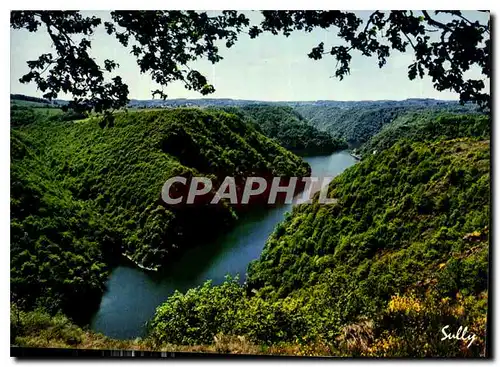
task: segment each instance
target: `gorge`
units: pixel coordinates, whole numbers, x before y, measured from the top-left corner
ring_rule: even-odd
[[[167,269],[159,273],[143,271],[130,263],[121,265],[111,271],[107,284],[107,290],[104,294],[98,311],[92,319],[91,328],[96,332],[100,332],[107,336],[120,339],[130,339],[144,335],[145,323],[151,319],[157,306],[161,304],[176,290],[183,292],[200,285],[205,281],[210,279],[216,284],[222,283],[228,273],[233,276],[239,274],[240,282],[244,282],[248,263],[259,257],[267,239],[277,224],[283,220],[285,213],[291,209],[291,204],[284,204],[271,209],[257,209],[243,216],[233,228],[206,244],[197,246],[185,252]],[[327,156],[312,156],[304,159],[310,164],[312,176],[337,176],[357,161],[345,151],[341,151]]]

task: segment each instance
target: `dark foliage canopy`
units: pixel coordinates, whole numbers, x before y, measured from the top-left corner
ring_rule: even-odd
[[[335,76],[341,79],[350,72],[350,62],[354,50],[365,56],[376,56],[380,67],[384,67],[393,50],[413,52],[414,62],[408,68],[408,78],[429,76],[437,90],[452,90],[459,94],[461,102],[473,101],[485,109],[490,107],[490,97],[483,80],[490,77],[491,69],[490,21],[485,24],[467,19],[460,11],[391,11],[374,11],[365,23],[356,13],[343,11],[261,11],[263,18],[260,24],[252,25],[246,15],[235,11],[224,11],[212,17],[205,12],[185,11],[111,11],[111,22],[104,22],[99,17],[85,17],[78,11],[12,11],[11,16],[11,28],[31,31],[46,31],[52,40],[55,53],[41,54],[37,60],[27,61],[30,71],[19,80],[24,83],[35,82],[47,99],[54,99],[62,92],[73,95],[73,99],[67,107],[80,111],[104,111],[125,107],[128,102],[128,87],[119,76],[105,77],[120,65],[115,61],[107,59],[101,66],[92,58],[90,37],[98,26],[102,26],[136,57],[141,73],[147,73],[162,87],[174,81],[182,81],[187,89],[194,90],[206,95],[215,92],[214,88],[198,70],[191,69],[189,65],[193,60],[204,59],[217,64],[222,58],[219,53],[220,41],[228,48],[233,46],[242,32],[253,38],[265,32],[288,36],[295,31],[310,32],[316,28],[337,29],[337,34],[345,43],[341,45],[328,46],[322,41],[307,55],[316,61],[329,54],[337,60]],[[485,78],[467,79],[465,74],[473,66],[478,67]],[[440,20],[440,13],[446,13],[451,20],[445,23]],[[161,90],[154,90],[152,94],[165,98],[166,94]]]

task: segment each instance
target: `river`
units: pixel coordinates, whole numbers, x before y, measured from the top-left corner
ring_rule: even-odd
[[[291,210],[292,203],[268,210],[256,210],[240,218],[235,227],[215,240],[195,247],[183,253],[173,265],[161,273],[146,272],[130,264],[121,265],[112,270],[107,283],[107,289],[103,296],[98,310],[91,322],[91,329],[117,339],[129,339],[143,336],[146,322],[151,319],[157,306],[161,304],[176,290],[183,292],[198,285],[211,278],[214,284],[221,283],[227,274],[238,275],[243,283],[249,262],[259,257],[267,239],[278,222],[283,220],[285,213]],[[357,162],[346,150],[325,156],[316,156],[304,158],[312,168],[312,176],[323,177],[334,177]]]

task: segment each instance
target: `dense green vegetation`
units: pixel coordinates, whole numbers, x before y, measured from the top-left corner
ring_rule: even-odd
[[[474,137],[487,138],[490,133],[490,127],[491,121],[489,116],[477,114],[465,114],[447,113],[432,111],[425,112],[411,112],[398,117],[391,123],[384,125],[381,131],[374,136],[361,146],[360,151],[363,154],[373,154],[374,151],[378,152],[388,148],[401,139],[406,139],[412,141],[432,141],[463,137]]]
[[[232,280],[216,287],[208,284],[183,294],[177,293],[159,308],[151,324],[150,337],[160,344],[169,342],[188,344],[206,343],[218,333],[244,335],[253,342],[267,345],[294,344],[323,348],[328,354],[386,356],[477,356],[484,353],[487,304],[488,238],[489,227],[490,155],[489,141],[478,138],[460,138],[430,142],[400,141],[388,149],[368,157],[336,178],[330,186],[330,195],[339,199],[335,205],[298,205],[284,222],[279,224],[268,241],[260,259],[251,264],[246,285],[242,287]],[[461,324],[477,335],[474,344],[467,348],[464,343],[455,340],[441,341],[441,328],[446,325],[456,331]],[[462,122],[475,124],[477,120],[465,118]]]
[[[143,266],[167,265],[176,250],[201,241],[228,226],[237,218],[237,208],[226,206],[164,207],[158,200],[162,184],[170,175],[210,175],[217,181],[227,175],[309,175],[309,169],[303,161],[257,131],[255,119],[218,110],[176,109],[116,114],[111,126],[102,128],[98,117],[75,122],[42,118],[30,124],[23,123],[11,130],[11,289],[13,305],[11,315],[12,344],[28,346],[91,346],[162,350],[245,351],[255,353],[367,356],[477,356],[485,354],[490,205],[490,120],[486,115],[426,114],[403,114],[365,144],[365,152],[376,151],[332,181],[328,196],[339,199],[333,204],[299,205],[273,230],[259,259],[250,264],[246,283],[242,285],[235,278],[215,286],[208,282],[185,293],[177,292],[158,307],[144,340],[121,342],[100,336],[72,324],[59,310],[74,320],[91,311],[92,301],[99,298],[109,269],[123,252]],[[465,325],[477,338],[469,348],[460,340],[441,341],[441,327],[450,324],[450,333]],[[189,221],[194,215],[204,220]]]
[[[167,265],[179,249],[205,242],[237,219],[237,211],[225,204],[169,207],[162,204],[160,194],[164,181],[175,175],[212,177],[218,182],[227,175],[241,177],[256,175],[269,176],[304,176],[310,174],[310,168],[304,161],[264,136],[234,115],[219,111],[204,111],[198,108],[115,114],[112,127],[101,128],[101,118],[67,122],[60,119],[40,118],[11,130],[12,153],[11,174],[11,257],[12,297],[29,309],[41,305],[52,312],[61,309],[72,318],[92,311],[89,303],[101,296],[108,269],[124,253],[140,265],[152,268]]]
[[[459,113],[465,113],[474,111],[476,107],[472,105],[461,106],[455,103],[445,103],[437,104],[426,107],[421,104],[409,104],[402,102],[392,104],[374,103],[352,107],[340,107],[328,104],[322,105],[309,105],[305,104],[296,106],[295,109],[314,126],[321,130],[329,132],[335,137],[347,140],[350,144],[357,145],[366,141],[380,131],[384,125],[409,112],[422,113],[426,114],[430,111],[442,112],[451,111]]]
[[[341,139],[333,138],[329,133],[319,130],[308,124],[300,114],[290,107],[267,104],[254,104],[244,106],[240,108],[226,108],[226,109],[247,117],[256,124],[265,135],[276,140],[282,146],[294,152],[307,155],[310,154],[328,154],[338,150],[347,148],[347,143]]]
[[[56,348],[72,348],[118,350],[163,351],[173,352],[208,353],[228,353],[252,355],[259,354],[277,354],[290,355],[311,353],[310,349],[293,344],[277,347],[269,347],[252,343],[246,337],[218,334],[208,344],[189,345],[163,344],[159,345],[153,338],[137,338],[133,340],[116,340],[92,331],[87,328],[76,325],[68,317],[61,313],[52,315],[41,309],[30,311],[25,311],[12,304],[10,317],[11,334],[11,344],[19,347]],[[317,350],[317,354],[325,354],[325,350]]]
[[[24,133],[13,129],[11,136],[11,293],[14,301],[27,308],[42,306],[51,312],[61,309],[76,318],[89,316],[95,306],[88,300],[100,298],[108,274],[104,251],[114,251],[106,225],[98,216],[89,203],[76,199],[57,177],[46,160],[41,157],[35,142]]]
[[[299,206],[285,222],[278,227],[266,246],[260,261],[252,264],[248,280],[250,287],[261,289],[262,293],[275,297],[283,297],[298,289],[316,282],[317,274],[331,267],[345,270],[340,273],[350,274],[349,282],[356,282],[368,274],[360,273],[359,279],[351,272],[345,272],[349,267],[362,265],[373,272],[373,265],[362,262],[367,259],[376,260],[377,255],[392,254],[401,251],[400,258],[409,249],[416,255],[419,251],[432,253],[426,260],[444,259],[450,250],[463,251],[462,237],[467,233],[481,230],[488,225],[489,183],[489,141],[456,140],[429,144],[413,143],[398,143],[392,148],[348,170],[331,184],[330,194],[339,200],[338,204],[327,206],[318,204],[310,206]],[[376,272],[373,281],[365,278],[366,291],[371,291],[372,298],[357,306],[367,310],[381,300],[376,299],[376,290],[388,286],[386,293],[401,287],[392,278],[397,277],[393,272],[383,271],[387,280],[382,283]],[[390,264],[397,267],[401,266],[407,282],[413,277],[422,278],[423,273],[403,271],[405,266],[417,264],[411,263]],[[476,281],[482,281],[485,287],[485,277],[477,277]],[[386,270],[387,264],[383,264],[378,271]]]

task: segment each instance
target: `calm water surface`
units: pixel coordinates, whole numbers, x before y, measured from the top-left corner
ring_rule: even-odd
[[[288,204],[272,209],[255,211],[241,218],[235,227],[215,240],[201,244],[183,253],[174,264],[161,273],[146,272],[129,265],[122,265],[113,270],[107,282],[107,290],[103,296],[99,309],[91,321],[91,329],[111,337],[121,339],[128,339],[142,336],[144,332],[144,325],[154,314],[156,307],[163,303],[175,290],[184,291],[200,285],[209,278],[216,284],[222,282],[227,274],[238,275],[243,283],[249,262],[259,257],[266,240],[272,232],[277,223],[283,220],[286,212],[290,211],[292,205]],[[346,150],[326,156],[305,157],[312,169],[312,176],[325,177],[334,177],[357,162]]]

